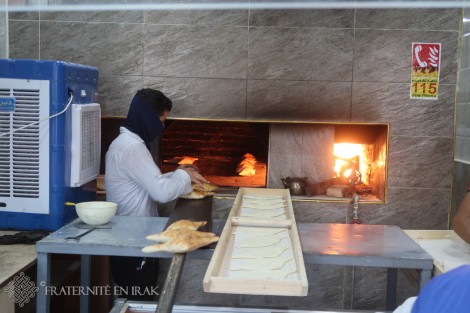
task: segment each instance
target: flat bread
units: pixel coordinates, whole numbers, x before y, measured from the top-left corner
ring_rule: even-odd
[[[164,243],[153,245],[147,246],[142,249],[142,252],[147,253],[161,252],[180,253],[186,253],[207,245],[214,242],[218,241],[219,237],[215,236],[209,237],[186,237],[176,238]]]
[[[202,191],[208,191],[212,192],[217,190],[219,187],[208,183],[204,183],[202,187],[194,183],[192,183],[192,186],[193,190]]]
[[[203,226],[207,224],[207,222],[205,221],[199,221],[183,220],[179,220],[175,222],[168,226],[166,230],[188,229],[195,230],[196,230]]]
[[[190,238],[195,237],[199,238],[214,237],[216,234],[209,232],[203,232],[191,229],[185,228],[181,229],[168,229],[163,232],[147,236],[146,239],[162,243],[179,238]]]
[[[173,223],[163,232],[150,235],[146,237],[148,240],[152,240],[163,243],[147,246],[142,249],[142,252],[147,253],[159,252],[184,253],[192,251],[209,244],[218,241],[219,238],[214,233],[197,231],[198,228],[206,224],[208,222],[202,221],[179,220]]]
[[[193,190],[191,193],[184,195],[180,196],[180,198],[185,199],[202,199],[208,196],[210,196],[214,195],[214,192],[210,191]]]

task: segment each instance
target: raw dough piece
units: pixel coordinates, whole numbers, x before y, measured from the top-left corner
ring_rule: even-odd
[[[257,217],[268,218],[281,217],[285,217],[285,212],[284,210],[276,212],[264,211],[259,210],[257,211],[242,211],[240,215],[240,217]]]
[[[251,195],[247,194],[242,196],[244,197],[242,198],[253,199],[271,200],[277,199],[275,200],[283,200],[283,197],[279,195],[268,195],[264,196],[260,195]]]
[[[285,206],[280,204],[272,205],[265,205],[249,204],[245,204],[245,203],[240,207],[245,208],[260,210],[274,210],[285,209]]]
[[[243,250],[239,250],[237,251],[232,255],[232,259],[249,259],[272,258],[276,258],[280,256],[282,254],[290,248],[288,247],[264,247],[260,248],[244,248]]]
[[[285,232],[287,232],[287,229],[283,228],[276,228],[256,227],[245,227],[239,226],[236,230],[235,234],[242,236],[272,236]]]
[[[274,246],[281,242],[282,238],[264,237],[260,237],[262,238],[248,238],[242,242],[238,243],[238,245],[236,245],[236,248],[250,248],[269,247]]]
[[[249,280],[250,279],[254,280],[267,279],[280,280],[287,279],[289,275],[296,273],[298,271],[295,269],[292,269],[284,271],[277,270],[279,271],[259,271],[261,270],[253,271],[240,271],[234,272],[237,274],[231,276],[234,277],[241,279],[245,279]]]
[[[264,270],[279,270],[285,266],[289,262],[293,260],[291,256],[280,258],[273,259],[275,258],[258,259],[252,260],[246,260],[242,262],[237,266],[231,267],[229,271],[238,271],[247,270],[251,271]]]

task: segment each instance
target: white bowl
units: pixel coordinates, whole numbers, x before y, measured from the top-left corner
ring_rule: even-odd
[[[81,220],[85,223],[89,225],[102,225],[108,223],[112,218],[115,214],[117,210],[117,204],[113,202],[103,201],[92,201],[88,202],[84,202],[78,203],[75,206],[77,214]]]

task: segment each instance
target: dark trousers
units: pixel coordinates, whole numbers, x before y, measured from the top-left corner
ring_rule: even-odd
[[[157,280],[159,269],[158,258],[127,257],[115,256],[110,256],[110,266],[114,283],[122,288],[120,289],[118,297],[126,298],[130,300],[146,301],[150,301],[154,300]]]

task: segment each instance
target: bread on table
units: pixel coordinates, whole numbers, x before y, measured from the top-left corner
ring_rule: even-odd
[[[146,239],[162,243],[167,242],[174,239],[181,238],[186,238],[191,241],[194,238],[199,238],[214,237],[216,234],[209,232],[203,232],[195,230],[183,228],[183,229],[170,230],[166,230],[163,232],[147,236]]]
[[[182,220],[178,220],[167,227],[166,230],[173,230],[185,228],[188,229],[196,230],[203,226],[207,224],[207,222],[205,221],[200,221]]]
[[[160,233],[150,235],[146,237],[149,240],[153,240],[162,243],[143,247],[142,252],[149,253],[157,252],[186,253],[207,245],[214,242],[217,242],[219,238],[214,233],[197,231],[198,228],[206,224],[208,222],[202,221],[179,220],[173,223],[164,231]]]
[[[209,237],[186,237],[176,238],[168,241],[164,243],[147,246],[142,249],[142,252],[150,253],[155,252],[186,253],[192,251],[209,244],[218,241],[219,237],[215,236]]]

